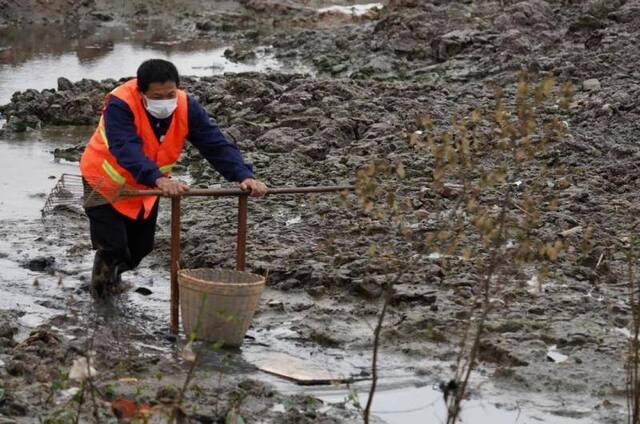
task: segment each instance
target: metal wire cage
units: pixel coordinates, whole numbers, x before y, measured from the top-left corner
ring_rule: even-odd
[[[111,201],[106,198],[98,191],[104,184],[104,179],[100,178],[90,182],[80,175],[66,173],[61,175],[56,184],[49,194],[41,211],[43,220],[59,211],[70,211],[79,212],[81,208],[85,208],[107,204]],[[120,191],[120,188],[111,190],[114,194],[114,199]]]

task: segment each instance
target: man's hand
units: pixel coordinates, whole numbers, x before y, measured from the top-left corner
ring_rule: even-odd
[[[248,178],[240,183],[240,188],[245,191],[250,191],[250,195],[253,197],[260,197],[264,196],[267,192],[267,186],[260,181],[252,178]]]
[[[161,177],[156,180],[156,186],[161,190],[164,195],[171,196],[175,196],[190,190],[188,185],[175,180],[173,180],[167,177]]]

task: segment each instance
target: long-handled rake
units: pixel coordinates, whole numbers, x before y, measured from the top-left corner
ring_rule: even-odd
[[[181,206],[181,197],[238,197],[238,218],[236,256],[236,271],[244,271],[246,263],[246,252],[248,205],[249,192],[238,189],[218,188],[192,189],[178,196],[164,196],[161,191],[156,189],[146,190],[136,190],[121,185],[107,191],[103,190],[99,193],[90,187],[96,187],[104,181],[95,181],[88,185],[80,175],[63,174],[47,199],[42,212],[45,217],[60,208],[76,207],[79,203],[86,207],[98,206],[123,198],[141,196],[159,196],[171,198],[171,247],[170,270],[171,314],[171,332],[177,335],[179,324],[179,295],[178,276],[180,256]],[[320,186],[318,187],[295,187],[269,188],[266,195],[299,194],[328,193],[354,191],[354,186]]]

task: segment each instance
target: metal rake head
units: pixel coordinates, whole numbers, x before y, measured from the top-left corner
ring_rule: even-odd
[[[54,214],[59,211],[67,211],[80,212],[82,208],[86,208],[103,205],[109,203],[109,200],[97,191],[103,183],[102,179],[88,182],[83,176],[74,174],[62,174],[46,199],[45,204],[42,210],[42,218],[44,219]],[[118,197],[118,195],[123,187],[113,188],[113,195],[112,200]]]

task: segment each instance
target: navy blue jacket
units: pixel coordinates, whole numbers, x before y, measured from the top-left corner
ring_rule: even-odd
[[[116,159],[119,165],[126,169],[131,173],[138,183],[151,187],[155,186],[156,179],[163,176],[156,163],[144,155],[141,138],[137,135],[134,123],[134,116],[126,102],[114,96],[110,96],[104,115],[106,135],[109,142],[109,150]],[[188,139],[223,177],[230,181],[240,182],[247,178],[253,177],[252,166],[245,163],[237,146],[226,139],[216,124],[209,118],[207,113],[199,103],[192,96],[188,96]],[[165,135],[173,116],[165,119],[159,119],[152,116],[147,112],[150,123],[158,140]]]

